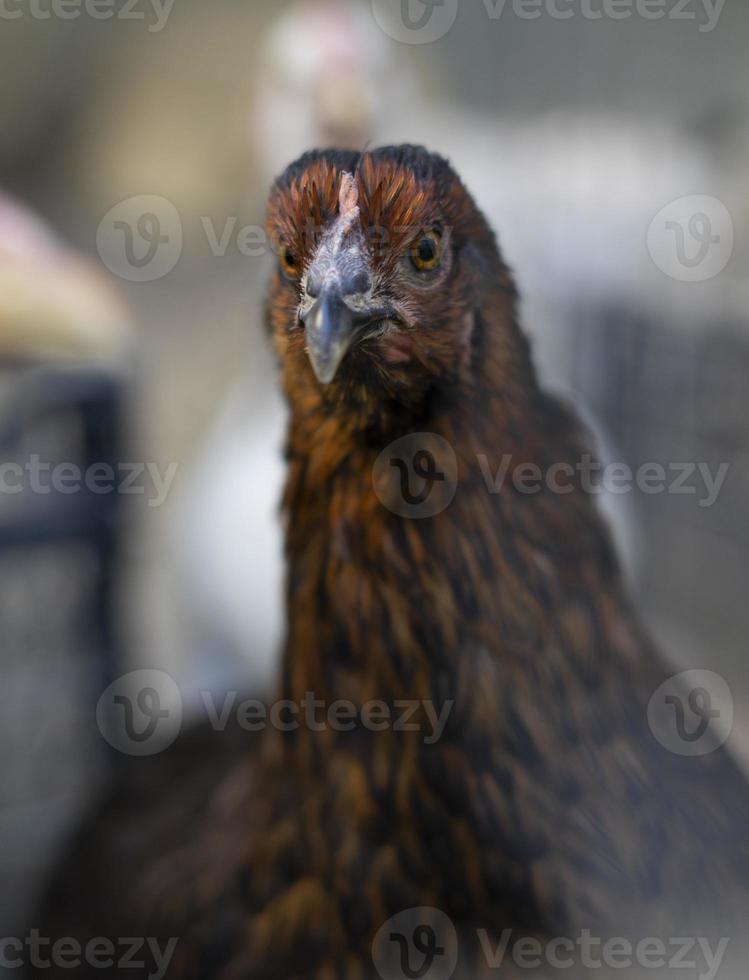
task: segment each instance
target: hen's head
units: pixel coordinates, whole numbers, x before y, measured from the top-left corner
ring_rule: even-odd
[[[482,354],[482,308],[492,290],[507,306],[511,321],[514,292],[488,225],[447,161],[418,147],[386,147],[362,154],[337,150],[308,152],[275,182],[269,203],[268,232],[278,257],[269,300],[269,321],[283,366],[287,392],[299,408],[311,409],[317,403],[341,412],[356,425],[369,426],[390,415],[418,415],[436,392],[445,393],[470,380],[471,371]]]

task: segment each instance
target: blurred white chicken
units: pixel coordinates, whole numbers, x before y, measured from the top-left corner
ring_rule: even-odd
[[[251,140],[263,164],[266,176],[270,181],[307,148],[321,146],[360,148],[373,138],[384,110],[392,107],[398,81],[386,38],[374,25],[364,6],[348,4],[339,0],[310,0],[290,5],[275,23],[261,48],[250,122]]]

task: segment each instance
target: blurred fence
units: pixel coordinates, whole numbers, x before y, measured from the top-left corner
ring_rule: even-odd
[[[0,499],[0,658],[3,676],[0,727],[4,761],[0,798],[0,923],[9,929],[21,921],[49,860],[50,852],[100,775],[90,746],[96,743],[93,703],[116,666],[115,594],[120,498],[116,493],[96,494],[83,485],[69,492],[58,489],[49,477],[53,467],[75,467],[82,473],[94,464],[114,466],[121,455],[122,379],[101,371],[15,365],[0,374],[0,461],[3,465]]]

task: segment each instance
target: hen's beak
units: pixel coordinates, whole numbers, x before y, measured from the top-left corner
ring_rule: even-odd
[[[305,278],[303,297],[299,315],[305,327],[307,351],[315,374],[322,384],[329,384],[334,378],[343,359],[364,328],[387,315],[385,310],[377,309],[373,299],[371,268],[367,256],[367,246],[360,222],[357,181],[350,173],[342,173],[339,195],[339,214],[325,233]]]
[[[365,308],[355,309],[346,300],[337,285],[322,290],[308,310],[300,315],[305,327],[307,350],[315,375],[322,384],[329,384],[334,378],[343,359],[361,332],[362,328],[377,318],[377,311]]]

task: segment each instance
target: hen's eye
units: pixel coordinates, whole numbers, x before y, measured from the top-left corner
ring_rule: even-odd
[[[287,277],[292,278],[296,277],[298,273],[298,261],[296,256],[289,247],[284,247],[280,254],[280,263],[283,270]]]
[[[418,271],[423,272],[432,271],[438,267],[441,259],[441,241],[438,232],[434,230],[428,233],[419,240],[414,246],[411,253],[411,260],[414,266]]]

